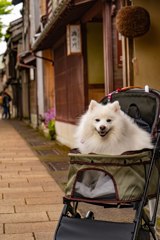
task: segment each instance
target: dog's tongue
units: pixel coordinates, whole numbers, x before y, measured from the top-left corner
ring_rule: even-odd
[[[99,134],[102,138],[103,137],[108,133],[106,132],[99,132]]]
[[[98,132],[101,137],[104,137],[105,136],[109,133],[110,129],[108,131],[105,129],[104,131],[100,131]]]

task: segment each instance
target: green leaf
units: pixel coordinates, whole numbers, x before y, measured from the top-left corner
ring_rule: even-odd
[[[0,41],[5,35],[4,33],[3,35],[2,29],[3,31],[3,27],[5,27],[5,24],[2,23],[1,16],[10,14],[12,10],[11,6],[12,6],[11,2],[7,0],[0,0]]]
[[[52,121],[49,121],[48,125],[48,129],[51,130],[55,130],[55,120],[50,120]]]

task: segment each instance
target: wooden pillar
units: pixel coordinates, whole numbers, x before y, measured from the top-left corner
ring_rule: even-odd
[[[105,94],[109,94],[108,93],[113,91],[113,56],[112,37],[112,25],[111,6],[111,1],[105,1],[103,4],[103,38],[104,56],[104,74],[105,90]]]
[[[122,41],[123,63],[123,86],[133,86],[134,84],[133,64],[132,59],[133,61],[133,55],[134,51],[133,46],[133,39],[125,38],[127,37],[122,37]],[[131,4],[131,2],[127,0],[123,0],[122,3],[121,7],[126,6],[130,6]]]
[[[46,5],[46,1],[42,0],[40,0],[40,12],[41,16],[43,16],[47,14]]]
[[[128,86],[132,86],[134,85],[133,74],[133,61],[132,63],[133,57],[133,39],[128,39],[130,38],[126,39],[129,41],[127,41],[128,45],[128,55],[127,53],[128,59],[127,59],[128,61],[127,63],[128,67]]]

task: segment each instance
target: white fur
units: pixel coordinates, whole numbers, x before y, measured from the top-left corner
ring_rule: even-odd
[[[106,104],[108,105],[103,105],[93,100],[91,100],[89,107],[87,111],[80,119],[75,136],[76,147],[80,150],[80,152],[84,154],[93,153],[99,154],[118,155],[122,154],[124,152],[129,151],[140,150],[146,148],[150,149],[154,147],[151,142],[151,138],[149,133],[139,127],[128,115],[121,111],[120,106],[118,101],[111,103]]]

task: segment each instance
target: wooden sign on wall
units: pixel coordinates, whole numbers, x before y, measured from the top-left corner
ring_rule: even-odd
[[[81,43],[81,30],[80,25],[67,25],[67,55],[78,54],[80,54],[82,50]]]

